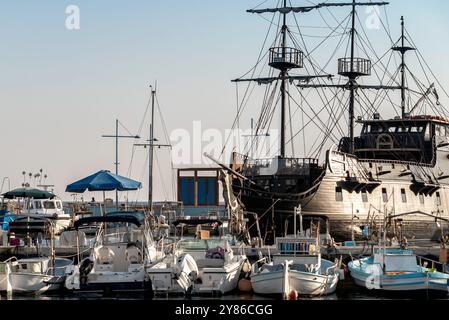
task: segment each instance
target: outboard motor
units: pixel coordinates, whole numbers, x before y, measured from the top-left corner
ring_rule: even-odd
[[[87,277],[88,275],[92,270],[94,266],[94,262],[88,258],[87,258],[83,260],[79,268],[80,279],[80,283],[82,284],[86,284],[87,282]]]

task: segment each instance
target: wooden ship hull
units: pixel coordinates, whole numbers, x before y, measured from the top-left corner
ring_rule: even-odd
[[[295,208],[300,207],[305,220],[318,219],[325,221],[331,236],[337,241],[360,240],[381,235],[378,231],[383,223],[385,214],[394,217],[389,222],[390,237],[437,241],[441,239],[443,230],[448,228],[449,224],[443,219],[449,219],[448,205],[449,198],[448,169],[444,172],[444,165],[449,155],[449,149],[445,147],[438,150],[436,164],[427,166],[399,161],[359,160],[355,156],[340,152],[335,149],[328,151],[325,167],[321,176],[314,185],[302,186],[304,192],[296,193],[285,193],[273,192],[269,189],[261,190],[247,182],[234,182],[233,187],[235,195],[239,197],[247,212],[257,213],[259,220],[259,226],[262,234],[271,233],[278,236],[292,231],[293,225],[292,219]],[[292,175],[276,179],[281,185],[294,178]],[[259,176],[255,181],[273,178],[273,176]],[[256,221],[252,215],[247,215],[252,225]],[[255,231],[251,230],[255,237]]]

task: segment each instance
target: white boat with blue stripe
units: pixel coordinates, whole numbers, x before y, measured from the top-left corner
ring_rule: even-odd
[[[369,290],[392,291],[418,291],[423,290],[448,292],[449,284],[449,274],[439,272],[434,269],[429,269],[418,264],[418,258],[411,250],[393,249],[376,249],[372,256],[358,260],[355,260],[349,263],[349,267],[350,273],[356,284]]]
[[[272,261],[264,264],[258,269],[256,263],[252,272],[251,279],[252,288],[255,293],[261,295],[277,295],[282,294],[285,299],[289,299],[293,296],[320,296],[333,294],[336,291],[340,276],[339,273],[339,261],[333,262],[322,259],[321,254],[319,232],[319,222],[316,228],[316,237],[303,231],[302,222],[302,218],[299,208],[295,210],[294,223],[294,235],[281,238],[276,238],[276,248],[278,253],[272,256]],[[296,230],[296,216],[300,214],[300,234],[298,235]],[[311,231],[315,228],[312,223]]]

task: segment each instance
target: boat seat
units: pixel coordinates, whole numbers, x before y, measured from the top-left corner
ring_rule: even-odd
[[[134,246],[127,248],[126,253],[126,257],[129,263],[132,264],[138,264],[142,262],[142,255],[140,249]]]
[[[96,257],[96,260],[97,264],[102,265],[112,265],[114,261],[114,259],[115,253],[110,248],[103,246],[101,247],[96,249],[95,253]]]

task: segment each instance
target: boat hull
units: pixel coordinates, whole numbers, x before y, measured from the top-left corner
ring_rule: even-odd
[[[397,292],[406,292],[428,290],[449,293],[449,275],[437,272],[435,273],[430,273],[420,272],[403,274],[389,275],[382,274],[382,269],[374,267],[370,269],[372,273],[366,272],[354,265],[353,261],[349,265],[350,274],[357,286],[359,286],[369,290]]]
[[[53,291],[57,291],[62,289],[65,280],[65,276],[54,276],[44,275],[38,274],[14,272],[10,274],[11,288],[14,293],[39,293]]]
[[[235,261],[226,265],[222,268],[207,268],[203,269],[200,273],[200,277],[202,281],[202,285],[195,285],[194,288],[193,293],[201,294],[202,293],[215,293],[223,295],[235,290],[237,287],[243,265],[247,259],[243,258],[240,258]]]
[[[447,221],[438,221],[440,225],[435,224],[435,218],[449,218],[445,209],[449,204],[449,177],[439,180],[438,186],[417,182],[417,172],[424,172],[430,176],[438,176],[441,168],[437,165],[432,167],[400,162],[361,161],[354,157],[334,150],[330,150],[327,159],[325,173],[317,185],[310,185],[310,189],[307,193],[287,192],[279,192],[279,189],[286,190],[287,180],[272,176],[261,176],[247,177],[252,181],[261,181],[261,185],[256,187],[248,182],[241,182],[235,178],[233,182],[234,195],[241,199],[246,211],[257,213],[259,217],[260,230],[269,234],[266,238],[273,239],[274,235],[280,236],[293,233],[293,224],[291,218],[296,207],[300,207],[304,218],[323,218],[329,221],[329,233],[338,242],[348,241],[354,236],[356,240],[366,239],[366,235],[362,235],[362,226],[382,223],[374,208],[382,208],[401,217],[392,221],[391,232],[402,238],[437,241],[441,240],[441,230],[449,227]],[[437,151],[438,164],[447,161],[448,152]],[[255,219],[249,214],[250,225],[254,225]],[[250,230],[253,236],[257,236],[257,231],[255,227]],[[297,189],[309,189],[305,186]],[[268,186],[263,183],[270,182]],[[288,217],[290,221],[286,224]]]
[[[288,277],[289,287],[290,291],[296,290],[300,296],[320,296],[333,294],[336,290],[338,282],[338,275],[327,275],[329,276],[307,273],[294,271],[290,271]],[[284,294],[284,271],[278,271],[276,272],[271,272],[263,273],[253,276],[251,280],[252,286],[255,293],[261,295],[280,295]]]

